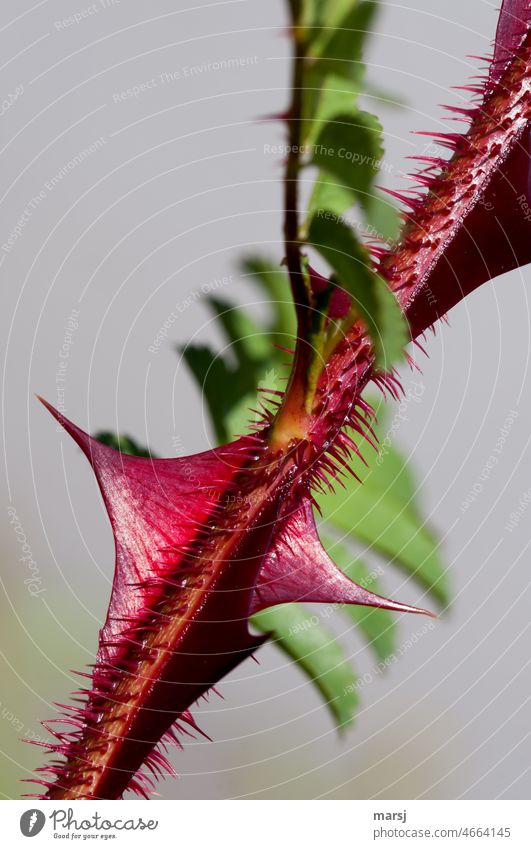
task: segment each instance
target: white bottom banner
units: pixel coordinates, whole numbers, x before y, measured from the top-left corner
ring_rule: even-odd
[[[28,846],[28,841],[35,839],[34,847],[57,846],[68,841],[70,845],[103,842],[121,847],[180,846],[200,847],[228,845],[233,849],[283,849],[297,846],[333,849],[376,847],[485,847],[506,847],[510,849],[531,849],[531,825],[528,803],[523,801],[253,801],[164,801],[83,802],[25,801],[13,800],[2,802],[2,846],[11,847]]]

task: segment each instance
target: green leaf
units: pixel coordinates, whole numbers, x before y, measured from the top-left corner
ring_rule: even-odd
[[[324,52],[324,47],[333,36],[335,29],[343,25],[350,15],[356,15],[357,10],[366,4],[360,0],[303,0],[303,23],[307,28],[307,39],[312,56],[319,56]]]
[[[364,0],[358,2],[334,23],[328,25],[332,27],[325,37],[321,36],[312,46],[312,55],[318,55],[317,64],[321,75],[329,73],[359,82],[363,79],[364,67],[362,60],[362,53],[364,42],[372,24],[377,7],[376,3],[371,0]],[[338,4],[327,4],[336,6],[336,13]]]
[[[394,242],[398,239],[402,224],[400,213],[396,206],[388,199],[380,193],[373,190],[365,207],[365,220],[373,232],[369,235],[381,241]]]
[[[253,391],[236,398],[224,417],[224,424],[227,433],[231,439],[243,433],[249,425],[256,421],[256,415],[251,412],[257,405],[257,392]]]
[[[259,402],[267,406],[268,400],[268,396],[263,395],[259,398],[256,389],[236,399],[225,420],[227,430],[232,436],[243,433],[246,428],[252,424],[257,424],[260,416],[255,412],[259,406]],[[257,386],[272,390],[282,390],[286,383],[280,381],[280,372],[275,368],[271,368],[259,376],[257,382]]]
[[[226,337],[230,344],[230,350],[236,357],[239,362],[246,361],[261,362],[270,355],[271,345],[268,333],[257,324],[247,311],[230,304],[222,300],[213,297],[208,299],[208,304],[210,308],[217,317]]]
[[[335,494],[317,495],[317,501],[322,512],[321,522],[349,535],[353,541],[360,541],[398,565],[411,575],[444,606],[449,602],[448,580],[439,549],[440,544],[435,533],[424,519],[412,465],[392,443],[392,433],[388,425],[392,410],[380,399],[369,399],[377,413],[378,423],[375,428],[381,451],[377,456],[363,437],[351,431],[349,434],[369,464],[368,468],[358,457],[352,457],[351,466],[358,477],[363,481],[360,485],[353,477],[344,480],[345,488]],[[359,557],[352,561],[348,552],[344,553],[340,544],[332,542],[325,536],[328,553],[348,575],[358,583],[364,583],[355,576],[361,575],[363,567],[358,566]],[[411,402],[420,397],[414,388],[408,396]],[[381,594],[376,582],[370,588]]]
[[[377,422],[372,426],[378,440],[378,453],[376,457],[364,437],[351,431],[349,434],[368,463],[368,467],[357,458],[353,458],[351,464],[358,477],[394,497],[406,506],[420,518],[423,514],[419,502],[421,493],[415,479],[413,462],[396,447],[394,432],[396,423],[392,421],[393,409],[381,396],[370,396],[366,399],[375,411]],[[423,385],[413,380],[407,390],[406,399],[407,403],[419,403],[422,397]],[[432,534],[435,543],[435,534]]]
[[[384,661],[393,654],[396,643],[396,624],[394,616],[390,611],[356,605],[339,605],[340,612],[358,627],[365,637],[379,661]],[[322,542],[330,556],[348,577],[361,586],[381,595],[385,594],[377,579],[375,569],[371,571],[359,556],[355,556],[343,545],[334,541],[328,536],[320,534]]]
[[[242,432],[259,417],[253,412],[259,405],[257,387],[282,390],[285,384],[281,379],[286,370],[283,361],[287,358],[284,353],[273,347],[274,338],[278,338],[278,344],[285,346],[292,343],[294,337],[288,332],[292,323],[292,305],[280,299],[286,297],[284,290],[287,280],[285,273],[276,268],[271,268],[266,261],[254,259],[247,262],[246,269],[259,281],[262,288],[272,297],[277,318],[281,317],[285,332],[275,334],[270,328],[259,325],[246,310],[234,307],[220,299],[210,298],[209,303],[230,346],[226,356],[217,355],[209,346],[195,345],[182,348],[181,353],[200,389],[208,408],[219,442],[226,442]],[[267,396],[263,396],[260,401],[267,404]],[[231,354],[235,362],[230,362]]]
[[[254,615],[251,620],[252,624],[262,632],[273,632],[276,644],[303,669],[306,674],[319,690],[339,728],[350,724],[358,705],[358,697],[355,674],[340,644],[331,633],[320,624],[318,618],[299,604],[287,604],[267,609]]]
[[[355,310],[363,321],[372,340],[376,366],[389,370],[393,364],[403,356],[403,349],[408,339],[407,324],[395,297],[386,284],[372,269],[367,252],[360,244],[352,230],[340,219],[332,213],[323,210],[312,217],[307,240],[327,261],[336,273],[340,283],[353,297]]]
[[[327,74],[321,82],[317,107],[313,114],[313,118],[319,130],[337,114],[356,114],[358,110],[357,102],[360,92],[359,86],[334,74]],[[316,74],[312,73],[311,79],[317,80]]]
[[[124,454],[142,457],[156,457],[151,453],[149,449],[140,445],[132,438],[123,434],[119,434],[109,431],[101,431],[94,434],[94,438],[106,445],[114,448]]]
[[[305,63],[303,79],[304,90],[302,115],[303,121],[302,140],[308,144],[313,143],[324,122],[339,113],[351,114],[356,106],[365,71],[362,55],[364,41],[376,10],[376,3],[365,0],[350,0],[328,3],[320,1],[313,15],[308,8],[306,17],[312,28],[309,32],[309,55]]]
[[[207,346],[188,346],[182,349],[182,355],[196,381],[206,403],[219,442],[224,443],[245,431],[250,424],[257,423],[259,417],[255,412],[260,404],[268,406],[268,395],[258,396],[257,387],[273,390],[282,390],[285,385],[282,379],[283,368],[280,362],[275,368],[275,357],[269,359],[273,367],[267,369],[265,364],[268,360],[258,360],[250,356],[250,351],[254,350],[249,338],[234,346],[234,351],[238,356],[236,365],[230,364],[220,355]],[[268,339],[265,331],[264,339]]]
[[[397,240],[402,224],[399,211],[394,204],[373,189],[369,195],[365,209],[365,225],[361,221],[359,226],[369,240],[376,240],[388,243],[392,243]],[[345,214],[353,205],[352,193],[336,178],[324,171],[319,171],[313,189],[309,205],[309,211],[328,210],[339,218],[344,219],[344,223],[349,223],[348,218]],[[303,239],[306,234],[302,231]]]
[[[352,478],[345,481],[346,489],[341,491],[341,498],[330,494],[318,495],[317,500],[324,521],[329,523],[342,532],[359,540],[375,551],[379,552],[402,569],[430,592],[444,606],[448,603],[448,591],[445,570],[440,557],[438,544],[431,530],[419,516],[417,510],[397,497],[397,491],[386,485],[385,479],[372,478],[368,472],[362,485]]]
[[[326,4],[319,0],[303,0],[301,21],[302,25],[307,31],[307,41],[310,43],[316,39],[320,32],[323,19],[323,15],[326,9]]]
[[[182,349],[182,355],[196,380],[206,402],[219,442],[225,442],[243,432],[253,419],[252,409],[258,407],[257,386],[264,386],[270,389],[280,389],[284,384],[278,385],[279,368],[267,371],[266,364],[275,361],[279,353],[272,346],[272,333],[268,328],[262,329],[246,310],[234,307],[220,299],[210,298],[209,305],[230,345],[227,354],[235,359],[234,365],[207,346],[197,345],[188,346]],[[268,277],[268,286],[271,287],[271,277],[267,275],[264,266],[256,264],[253,269]],[[271,382],[273,372],[276,379],[275,385]],[[284,335],[281,340],[286,344],[286,339]]]
[[[364,472],[360,469],[362,479],[366,480],[374,489],[379,489],[397,500],[420,518],[422,511],[418,502],[420,493],[415,481],[411,464],[391,443],[391,437],[386,435],[385,430],[386,416],[381,422],[376,431],[380,441],[378,456],[370,463],[369,469]]]
[[[215,430],[216,436],[220,443],[225,443],[233,436],[228,429],[226,420],[235,403],[249,391],[249,375],[245,370],[241,375],[227,364],[225,360],[208,346],[202,345],[188,345],[180,349],[183,358],[195,379],[207,406]]]
[[[269,296],[274,312],[274,324],[271,330],[272,341],[285,347],[289,347],[293,340],[296,333],[296,322],[289,280],[285,271],[272,261],[258,256],[248,256],[242,262],[241,266],[243,274],[250,275],[265,293]]]
[[[325,124],[338,114],[356,114],[358,110],[357,104],[360,91],[360,86],[333,74],[328,74],[323,78],[319,67],[315,66],[305,74],[305,85],[303,95],[303,106],[302,115],[303,119],[302,140],[307,146],[313,145]]]
[[[333,176],[321,170],[318,175],[315,182],[310,200],[309,209],[310,214],[316,211],[324,211],[329,212],[338,218],[342,218],[347,210],[351,208],[353,204],[353,200],[351,192],[347,189]],[[305,236],[304,231],[301,235]]]
[[[325,124],[318,136],[313,149],[311,164],[326,171],[336,177],[341,184],[352,193],[353,197],[365,208],[369,207],[372,185],[375,177],[378,173],[383,155],[383,147],[381,143],[382,128],[377,119],[368,113],[359,110],[355,113],[337,113],[332,120]]]

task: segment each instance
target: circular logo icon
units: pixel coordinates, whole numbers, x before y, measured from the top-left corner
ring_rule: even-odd
[[[41,810],[35,809],[30,809],[23,813],[20,819],[20,829],[23,835],[27,837],[33,837],[40,833],[45,824],[46,819],[45,815]]]

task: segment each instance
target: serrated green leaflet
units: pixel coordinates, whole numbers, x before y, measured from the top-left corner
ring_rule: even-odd
[[[376,456],[363,438],[353,433],[349,434],[368,461],[368,468],[362,465],[360,461],[354,458],[355,471],[362,480],[392,496],[421,517],[422,512],[418,503],[420,490],[415,481],[412,468],[408,459],[396,447],[394,433],[398,419],[391,420],[392,412],[380,398],[369,399],[376,411],[378,421],[374,429],[378,442],[378,452]],[[421,402],[423,391],[423,383],[412,380],[407,391],[408,403],[417,404]]]
[[[226,442],[242,431],[251,418],[250,409],[256,405],[256,389],[267,370],[271,348],[270,331],[258,326],[246,310],[234,307],[219,299],[211,298],[208,302],[228,343],[228,349],[221,354],[216,354],[209,346],[189,345],[181,350],[182,355],[200,387],[219,441]]]
[[[381,140],[381,126],[374,116],[358,110],[354,113],[338,113],[323,126],[312,149],[311,164],[335,176],[343,187],[351,191],[354,201],[358,201],[362,207],[367,207],[371,196],[371,187],[380,167],[383,151]]]
[[[331,712],[339,729],[348,725],[352,720],[358,704],[357,679],[349,660],[340,644],[335,638],[320,622],[318,617],[299,604],[287,604],[267,609],[256,614],[251,619],[252,624],[262,632],[272,632],[276,645],[297,663],[319,690],[325,703]]]
[[[403,356],[403,349],[408,339],[407,326],[401,310],[396,299],[383,280],[372,270],[371,263],[366,250],[359,242],[351,228],[332,212],[322,210],[311,219],[307,240],[326,260],[337,275],[340,283],[353,297],[353,305],[356,312],[363,321],[372,341],[376,365],[379,368],[388,369]]]
[[[268,328],[273,344],[289,347],[293,342],[296,331],[295,314],[288,277],[285,271],[279,267],[277,263],[259,256],[249,256],[242,261],[241,266],[243,274],[251,278],[268,297],[274,316],[272,326]]]
[[[306,30],[306,37],[312,56],[319,56],[324,52],[324,47],[329,41],[335,29],[343,25],[350,15],[356,15],[362,6],[369,5],[363,0],[305,0],[302,4],[302,23]]]
[[[234,369],[218,354],[207,345],[189,345],[184,348],[180,349],[182,357],[196,380],[211,417],[218,440],[222,443],[230,440],[230,434],[227,430],[226,424],[227,418],[234,406],[249,390],[249,379],[247,373],[236,374]]]
[[[449,601],[449,583],[436,534],[424,517],[419,498],[421,490],[416,482],[412,465],[394,444],[394,423],[391,419],[392,412],[381,398],[368,398],[376,411],[377,421],[373,426],[379,449],[377,454],[364,438],[350,430],[349,434],[366,462],[353,455],[350,465],[362,483],[350,476],[344,479],[345,488],[335,495],[326,494],[316,497],[322,514],[319,521],[332,524],[342,536],[346,533],[352,540],[357,539],[396,563],[403,570],[410,574],[442,604],[447,605]],[[423,385],[413,380],[407,392],[409,403],[421,403]],[[331,556],[335,559],[335,552],[339,549],[338,560],[343,557],[340,546]],[[365,521],[368,513],[373,513],[370,522]]]
[[[269,356],[271,345],[268,332],[256,323],[248,311],[230,304],[222,300],[214,298],[209,298],[207,303],[211,310],[218,319],[229,345],[230,352],[238,359],[243,358],[259,363],[263,361]]]
[[[327,25],[331,28],[327,30],[322,29],[317,40],[311,46],[312,57],[316,57],[316,65],[321,76],[330,73],[360,83],[365,70],[362,61],[362,52],[365,39],[372,25],[377,7],[376,3],[369,0],[357,2],[333,23]]]
[[[365,206],[365,220],[367,224],[367,233],[368,237],[380,241],[391,243],[397,241],[401,227],[401,219],[399,211],[393,203],[387,198],[377,191],[373,189],[370,195],[368,202]]]
[[[323,520],[350,537],[367,545],[371,550],[380,552],[384,557],[398,566],[425,588],[444,606],[448,603],[447,580],[436,537],[420,516],[418,508],[413,505],[412,496],[407,497],[407,476],[400,478],[400,484],[396,484],[395,471],[398,461],[390,462],[385,456],[380,467],[372,465],[364,472],[356,464],[355,469],[364,482],[360,485],[353,477],[345,480],[345,488],[339,496],[326,494],[319,496],[318,503],[322,513]]]
[[[393,203],[379,192],[371,187],[366,196],[364,207],[364,222],[359,222],[360,230],[372,241],[391,243],[397,240],[401,226],[401,220],[399,212]],[[308,207],[310,217],[315,213],[329,212],[340,218],[344,218],[346,212],[350,210],[353,205],[353,196],[351,190],[342,183],[340,179],[321,169],[316,178]],[[303,226],[301,230],[301,238],[305,239],[307,234]]]
[[[340,218],[352,207],[353,203],[352,193],[340,183],[338,179],[326,172],[320,171],[315,182],[309,205],[310,214],[316,213],[321,214],[332,213],[335,217]],[[306,240],[307,234],[303,229],[300,236]]]
[[[356,114],[360,87],[331,73],[323,80],[315,67],[307,72],[303,101],[303,120],[302,141],[309,147],[315,144],[319,134],[326,123],[338,114]]]

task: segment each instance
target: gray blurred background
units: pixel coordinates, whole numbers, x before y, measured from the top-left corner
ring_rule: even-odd
[[[0,24],[2,67],[0,261],[2,265],[3,433],[0,635],[0,792],[7,798],[26,791],[18,781],[43,759],[40,750],[19,743],[19,737],[46,737],[38,721],[54,716],[53,700],[64,701],[79,681],[67,670],[92,662],[108,598],[114,558],[111,535],[90,467],[32,395],[38,391],[87,430],[114,429],[130,434],[162,456],[204,450],[213,440],[199,394],[175,353],[175,345],[193,339],[220,343],[200,295],[202,286],[219,287],[219,294],[249,304],[257,294],[239,278],[237,258],[256,246],[281,259],[281,161],[266,148],[285,141],[281,124],[255,120],[285,108],[289,45],[283,30],[287,15],[282,0],[190,3],[172,0],[76,3],[65,0],[3,0]],[[383,675],[374,674],[372,657],[355,634],[345,636],[358,673],[369,673],[356,726],[340,739],[312,687],[271,645],[260,651],[260,663],[241,666],[221,687],[224,698],[200,704],[196,717],[215,742],[192,741],[172,758],[182,777],[159,786],[165,798],[527,798],[531,786],[529,720],[531,642],[529,565],[531,480],[528,282],[531,270],[523,269],[477,291],[428,342],[430,358],[423,361],[421,403],[409,404],[395,435],[402,448],[414,458],[424,509],[443,537],[455,602],[431,630],[415,617],[400,619],[401,658]],[[441,4],[435,0],[384,3],[368,57],[370,81],[407,99],[406,109],[372,97],[367,105],[382,116],[386,132],[386,183],[400,189],[407,156],[426,150],[427,139],[410,131],[447,128],[439,103],[458,103],[463,94],[450,88],[465,83],[481,63],[466,55],[486,53],[495,30],[497,0]],[[385,588],[409,603],[424,603],[419,588],[388,567]],[[149,350],[169,315],[179,315],[156,354]],[[502,437],[496,465],[488,461]],[[81,21],[63,24],[76,11]]]

